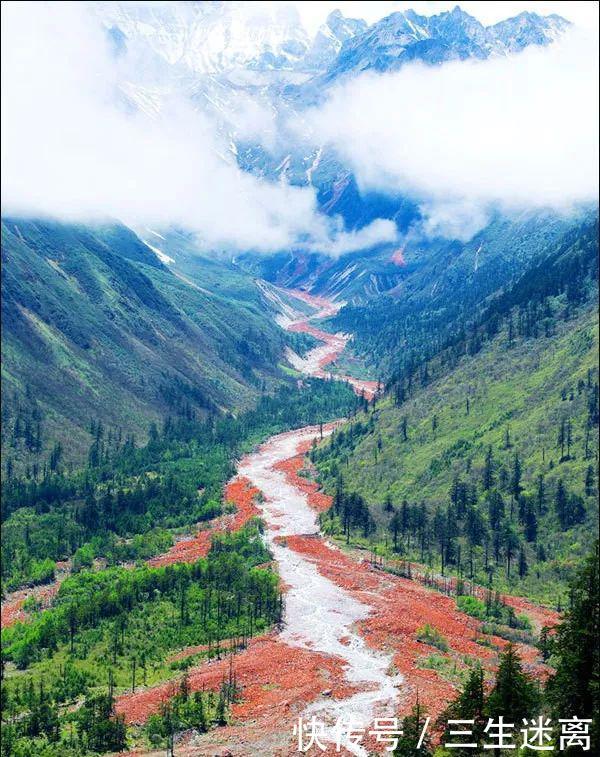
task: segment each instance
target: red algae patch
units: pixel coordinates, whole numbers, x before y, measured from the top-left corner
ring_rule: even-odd
[[[306,333],[328,344],[336,343],[342,341],[342,337],[339,337],[329,332],[326,332],[312,325],[307,321],[300,321],[290,325],[287,330],[291,332],[302,333]]]
[[[208,651],[210,645],[206,644],[191,646],[187,647],[172,655],[166,660],[169,662],[179,661],[196,654]],[[223,641],[222,644],[225,646],[227,642]]]
[[[220,530],[216,526],[212,525],[206,529],[198,532],[194,537],[183,539],[177,542],[166,552],[160,555],[154,557],[146,562],[151,566],[156,567],[186,562],[194,562],[200,558],[206,556],[210,548],[213,534]]]
[[[26,615],[22,610],[22,608],[27,596],[25,595],[16,597],[2,604],[1,611],[1,627],[4,628],[8,627],[18,621],[25,619]]]
[[[236,477],[226,485],[224,495],[226,500],[234,503],[236,507],[236,511],[231,529],[236,531],[242,527],[252,518],[260,515],[260,512],[255,503],[255,499],[260,493],[258,489],[247,479],[243,477]]]
[[[379,382],[371,380],[365,380],[355,379],[351,377],[342,377],[342,379],[348,381],[353,387],[357,394],[363,394],[367,400],[372,400],[377,394],[379,390]]]
[[[230,531],[236,531],[243,527],[250,519],[260,514],[254,502],[259,492],[246,478],[236,477],[227,484],[224,491],[224,499],[233,502],[236,507],[236,512],[231,516],[223,516],[212,521],[205,529],[198,531],[194,537],[182,539],[176,543],[165,553],[150,559],[147,563],[152,566],[161,566],[184,562],[194,562],[200,558],[206,556],[211,546],[213,535]]]
[[[503,601],[517,612],[526,614],[540,629],[544,626],[551,628],[557,625],[560,620],[560,613],[550,608],[537,605],[524,598],[507,595],[503,595]]]
[[[325,370],[327,366],[336,361],[345,348],[349,339],[348,335],[340,333],[334,334],[319,329],[310,324],[309,319],[304,319],[288,325],[288,331],[308,334],[323,342],[323,345],[311,351],[312,361],[307,362],[304,370],[318,378],[330,378],[333,374]],[[379,385],[377,381],[359,379],[346,375],[336,375],[338,379],[350,384],[357,395],[363,395],[367,400],[372,400],[378,392]],[[312,317],[326,317],[338,311],[336,306],[330,303],[330,308],[326,307]]]
[[[286,545],[296,552],[314,561],[318,568],[320,573],[342,588],[357,592],[374,592],[381,588],[384,578],[374,570],[363,566],[352,559],[336,548],[327,545],[321,537],[309,535],[305,536],[286,536]],[[367,597],[368,604],[374,597]],[[365,601],[364,595],[358,598]]]
[[[511,607],[518,613],[525,613],[539,632],[544,625],[551,628],[557,625],[561,617],[559,612],[551,608],[536,604],[528,599],[511,595],[501,594],[500,599],[507,605]],[[400,561],[405,567],[409,567],[413,578],[419,581],[431,584],[431,582],[443,591],[450,589],[456,592],[457,582],[457,577],[445,577],[437,576],[434,580],[422,564]],[[487,589],[476,585],[470,588],[479,599],[486,599]]]
[[[319,311],[312,317],[323,318],[334,315],[341,307],[345,303],[336,303],[327,298],[310,294],[304,290],[296,289],[286,289],[287,293],[308,304]]]
[[[455,694],[455,686],[432,670],[420,669],[418,659],[431,654],[439,654],[439,650],[418,639],[418,631],[427,624],[436,629],[445,639],[449,647],[448,654],[455,658],[459,667],[465,667],[463,657],[480,659],[488,669],[493,670],[496,666],[498,653],[507,643],[503,638],[486,636],[492,647],[481,645],[478,641],[482,636],[480,622],[458,610],[453,599],[410,579],[398,577],[375,569],[367,562],[359,562],[315,536],[293,536],[286,539],[287,546],[314,561],[320,573],[370,606],[372,610],[369,616],[358,624],[358,630],[370,647],[394,653],[393,665],[404,677],[398,714],[404,715],[411,709],[417,690],[421,700],[433,717],[437,716]],[[517,647],[526,668],[543,680],[549,674],[549,668],[539,661],[539,652],[533,647],[522,644]]]
[[[66,577],[66,573],[60,580],[48,585],[40,586],[29,589],[23,589],[13,593],[6,601],[2,603],[1,612],[1,628],[5,628],[10,626],[19,621],[26,621],[28,618],[28,614],[23,607],[27,599],[34,598],[41,609],[47,609],[58,592],[61,582]]]
[[[304,453],[309,450],[312,444],[312,439],[301,443],[298,448],[299,454],[275,464],[274,469],[284,472],[289,483],[304,493],[307,497],[309,505],[318,512],[323,512],[329,509],[332,503],[332,497],[320,491],[317,483],[298,474],[302,470],[305,462]]]
[[[238,685],[241,689],[241,701],[233,706],[232,713],[234,720],[261,722],[261,728],[281,729],[288,722],[290,736],[294,717],[326,690],[333,699],[343,699],[356,691],[345,680],[341,661],[326,655],[286,644],[272,634],[252,639],[246,649],[233,657],[233,667]],[[177,689],[177,682],[169,682],[118,697],[116,704],[117,713],[124,715],[127,723],[144,723],[150,715],[158,711],[161,703],[172,697]],[[230,656],[219,660],[213,660],[189,671],[190,691],[218,690],[223,679],[229,675]],[[232,727],[218,731],[224,735]]]
[[[401,247],[396,249],[393,253],[390,259],[395,265],[403,267],[407,265],[403,255],[405,247],[405,244]]]

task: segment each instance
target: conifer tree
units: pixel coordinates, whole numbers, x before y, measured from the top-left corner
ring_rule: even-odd
[[[598,747],[600,736],[600,602],[599,551],[597,543],[573,583],[571,593],[571,605],[562,622],[557,628],[552,647],[556,661],[556,673],[547,683],[546,693],[556,718],[575,715],[581,718],[592,717],[593,721],[591,730],[593,743]]]
[[[594,492],[594,478],[595,480],[594,470],[592,466],[588,466],[585,477],[585,493],[587,497],[593,496]]]
[[[521,723],[523,719],[535,714],[535,710],[539,702],[539,693],[533,680],[523,671],[521,662],[512,643],[509,643],[501,655],[495,684],[489,696],[486,709],[489,717],[496,719],[503,715],[505,722]]]
[[[545,488],[545,484],[544,475],[540,473],[538,477],[537,494],[537,502],[538,510],[539,514],[544,514],[546,509]]]
[[[421,747],[417,748],[422,736],[426,722],[426,714],[425,709],[421,704],[417,694],[417,699],[416,703],[412,709],[411,714],[404,718],[402,726],[402,734],[399,738],[397,746],[394,752],[394,757],[428,757],[432,754],[430,746],[430,738],[427,731],[422,739]]]
[[[401,433],[402,441],[406,442],[408,439],[408,433],[407,428],[408,420],[406,416],[404,416],[401,421],[401,424],[400,429]]]
[[[442,714],[438,720],[438,724],[446,726],[446,740],[451,743],[448,731],[453,729],[447,727],[448,720],[473,720],[472,733],[468,741],[479,745],[477,749],[469,748],[463,749],[453,748],[452,752],[460,757],[482,753],[482,746],[484,739],[484,729],[488,719],[486,712],[486,700],[484,682],[484,674],[482,666],[478,663],[471,670],[462,690],[458,696]]]
[[[519,573],[519,577],[522,578],[527,574],[528,570],[528,565],[524,548],[522,545],[519,552],[519,563],[518,567]]]
[[[490,445],[486,453],[484,469],[483,476],[483,486],[484,490],[488,491],[493,486],[494,482],[494,466],[492,446]]]

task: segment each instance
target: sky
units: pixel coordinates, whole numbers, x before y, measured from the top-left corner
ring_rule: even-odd
[[[109,54],[105,37],[83,3],[2,3],[2,212],[43,214],[68,220],[117,218],[134,225],[166,226],[176,224],[194,230],[204,247],[269,252],[299,246],[336,255],[377,243],[397,241],[394,223],[380,218],[359,232],[346,232],[340,219],[319,214],[314,188],[267,182],[240,170],[234,160],[222,160],[229,147],[213,121],[183,101],[167,102],[163,119],[152,119],[115,105],[115,92],[121,71]],[[597,40],[591,32],[589,7],[598,3],[507,3],[462,3],[463,7],[489,22],[526,8],[581,17],[581,23],[563,41],[509,58],[446,64],[431,68],[412,64],[393,74],[364,74],[331,90],[324,103],[286,124],[279,140],[296,139],[333,148],[354,171],[361,187],[395,194],[408,193],[419,201],[424,217],[422,233],[467,239],[486,223],[492,210],[546,207],[569,213],[578,203],[597,198]],[[339,6],[349,15],[369,15],[369,21],[409,3],[295,3],[305,20],[314,27],[329,10]],[[241,108],[239,128],[269,135],[265,148],[273,146],[272,114]],[[454,4],[412,3],[420,12],[438,12]]]

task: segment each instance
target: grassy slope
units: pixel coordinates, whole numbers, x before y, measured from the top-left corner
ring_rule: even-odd
[[[157,420],[173,410],[160,387],[177,385],[175,402],[188,402],[193,406],[243,407],[251,404],[263,381],[275,378],[275,366],[285,343],[256,287],[251,286],[247,278],[216,262],[206,262],[207,280],[221,279],[216,294],[190,280],[184,281],[159,262],[151,251],[128,229],[118,226],[89,228],[42,222],[6,220],[3,224],[3,378],[5,397],[22,399],[28,385],[43,414],[42,430],[44,453],[55,439],[62,440],[67,456],[76,459],[88,448],[90,438],[86,430],[91,417],[143,436],[150,420]],[[10,450],[16,461],[27,456],[23,450]],[[202,262],[198,262],[195,279],[202,279]]]
[[[551,503],[558,478],[563,478],[569,489],[583,496],[585,471],[590,464],[597,465],[597,445],[593,450],[590,460],[583,460],[584,431],[587,408],[585,392],[578,396],[576,387],[579,379],[586,381],[588,370],[596,371],[598,355],[596,306],[583,311],[575,320],[560,324],[558,336],[519,341],[511,350],[506,347],[506,334],[501,334],[476,356],[463,358],[453,371],[418,392],[400,408],[393,406],[391,398],[382,400],[373,412],[375,423],[372,432],[362,437],[347,458],[327,459],[318,465],[330,491],[334,488],[332,462],[338,465],[347,487],[362,494],[372,508],[380,527],[384,527],[390,517],[383,512],[382,504],[388,492],[396,506],[405,498],[410,502],[426,501],[432,508],[447,501],[453,477],[457,474],[480,484],[485,452],[492,444],[498,468],[503,464],[509,469],[516,449],[522,459],[525,494],[535,494],[538,473],[545,472],[549,514],[540,521],[539,541],[545,546],[549,560],[526,577],[521,589],[534,596],[556,600],[556,582],[563,584],[572,564],[587,550],[597,528],[593,498],[587,498],[588,518],[586,523],[561,533]],[[557,447],[557,429],[562,417],[570,418],[573,425],[573,459],[559,464],[560,451]],[[403,416],[408,418],[408,442],[402,442],[400,426]],[[574,400],[561,400],[562,388],[575,389]],[[505,434],[508,425],[514,448],[504,451]],[[438,427],[435,433],[432,429],[432,416],[437,416]],[[466,414],[467,395],[471,410]]]

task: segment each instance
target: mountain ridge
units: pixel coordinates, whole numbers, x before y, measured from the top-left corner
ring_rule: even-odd
[[[397,70],[408,61],[421,60],[426,63],[435,64],[454,59],[477,58],[481,59],[517,52],[532,44],[544,45],[553,41],[570,26],[569,22],[557,15],[541,16],[535,13],[526,13],[486,27],[475,18],[457,6],[452,10],[428,17],[420,15],[411,10],[393,13],[377,22],[367,30],[344,43],[338,58],[326,75],[326,81],[337,80],[340,75],[369,70],[384,71]]]

